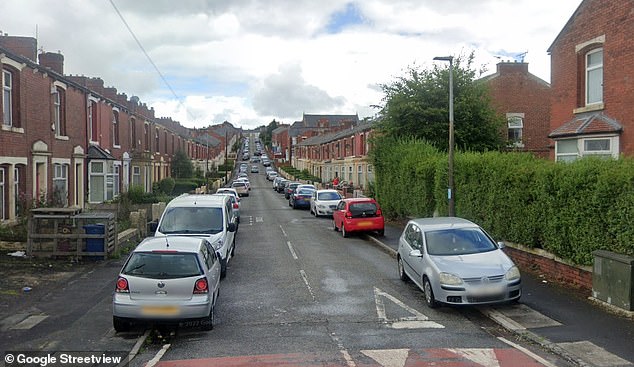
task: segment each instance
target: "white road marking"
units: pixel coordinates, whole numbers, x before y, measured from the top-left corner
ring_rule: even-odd
[[[459,348],[455,349],[449,348],[447,350],[459,355],[475,363],[488,367],[500,367],[500,365],[496,355],[494,349],[490,348]]]
[[[291,254],[295,260],[298,260],[298,257],[290,241],[287,241],[287,245]]]
[[[49,316],[47,315],[32,315],[23,320],[10,328],[10,329],[19,330],[27,330],[32,328],[44,320]]]
[[[255,220],[258,224],[259,223],[263,222],[263,217],[256,217]]]
[[[553,364],[541,357],[527,349],[502,337],[498,337],[498,341],[499,340],[505,343],[522,352],[535,360],[541,364],[547,367],[555,367],[557,366]]]
[[[577,342],[566,342],[558,343],[556,344],[586,362],[594,366],[601,367],[626,366],[632,363],[623,359],[588,341],[579,341]]]
[[[428,317],[415,309],[407,305],[395,297],[375,287],[374,290],[376,309],[378,318],[384,323],[395,329],[431,328],[444,328],[444,326],[436,322],[430,321]],[[386,298],[395,304],[415,316],[404,317],[394,320],[389,319],[386,314],[383,298]]]
[[[280,225],[281,232],[282,232],[285,237],[289,237],[288,236],[282,226]]]
[[[146,367],[152,367],[156,365],[167,351],[170,348],[171,344],[165,344],[150,361],[149,360],[145,366]]]
[[[309,283],[308,280],[306,273],[304,270],[300,270],[300,273],[305,284],[314,302],[315,300],[316,302],[316,298],[313,292],[312,288]]]
[[[340,339],[334,334],[336,333],[331,333],[330,335],[332,339],[336,342],[341,354],[342,354],[345,360],[348,367],[356,367],[356,364],[352,358],[348,351],[344,346]]]
[[[406,363],[407,359],[409,355],[409,349],[388,349],[384,350],[361,350],[361,353],[371,358],[384,367],[404,367]]]

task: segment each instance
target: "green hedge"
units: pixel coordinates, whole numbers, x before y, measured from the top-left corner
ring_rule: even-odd
[[[564,164],[536,158],[528,153],[459,153],[455,154],[454,169],[456,213],[481,225],[498,239],[519,243],[534,248],[542,248],[577,264],[592,264],[592,250],[603,249],[634,256],[634,179],[634,160],[628,158],[616,160],[584,159],[572,163]],[[414,140],[380,141],[375,146],[374,158],[377,197],[386,215],[393,218],[432,216],[436,212],[442,215],[447,215],[447,156],[423,142]]]

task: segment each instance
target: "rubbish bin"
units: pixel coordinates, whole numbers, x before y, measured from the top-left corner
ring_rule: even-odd
[[[104,252],[104,238],[86,238],[86,252]],[[89,225],[83,225],[86,234],[101,234],[101,235],[105,234],[105,224],[91,224]],[[96,259],[99,257],[93,257]]]
[[[634,257],[603,250],[597,250],[593,252],[594,257],[593,272],[593,297],[628,311],[634,311]]]

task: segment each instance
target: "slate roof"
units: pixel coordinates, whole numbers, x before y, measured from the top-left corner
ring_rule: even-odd
[[[351,121],[356,125],[359,121],[358,115],[331,115],[309,114],[303,114],[303,122],[305,127],[319,127],[319,122],[325,120],[329,122],[329,127],[337,126],[341,126],[343,121]]]
[[[361,123],[351,129],[347,129],[343,130],[333,133],[315,136],[309,138],[297,144],[299,146],[311,146],[323,144],[338,140],[342,138],[350,136],[360,132],[371,130],[373,127],[373,121],[369,121],[367,122]]]
[[[588,113],[579,115],[552,131],[548,136],[550,138],[558,138],[582,135],[587,135],[607,133],[621,133],[624,127],[617,121],[609,117],[602,113],[594,113]]]
[[[90,145],[87,152],[87,159],[90,160],[116,160],[116,158],[111,154],[107,151],[97,145]]]

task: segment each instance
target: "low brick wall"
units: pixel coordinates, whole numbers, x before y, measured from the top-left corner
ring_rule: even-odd
[[[592,268],[589,266],[580,266],[572,264],[546,251],[539,249],[533,249],[516,244],[506,243],[505,251],[513,260],[517,264],[521,271],[525,271],[544,276],[546,280],[564,284],[576,288],[590,296],[592,292]]]

